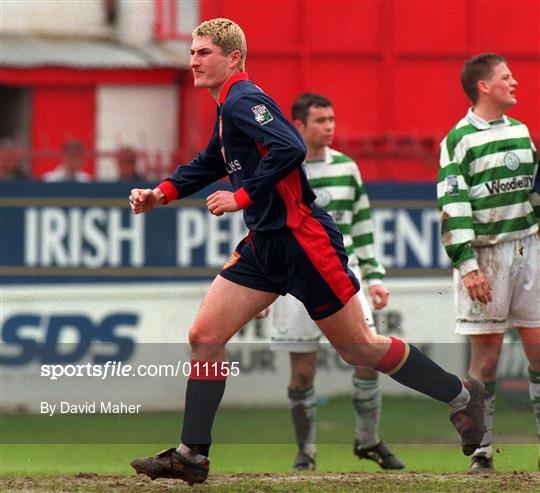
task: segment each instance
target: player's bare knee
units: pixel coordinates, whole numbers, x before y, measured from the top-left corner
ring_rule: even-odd
[[[309,388],[313,386],[315,374],[315,369],[307,368],[303,368],[301,369],[297,369],[291,373],[290,389],[291,388],[298,390],[304,390]]]
[[[347,363],[353,366],[361,366],[369,368],[373,368],[377,362],[373,357],[373,353],[370,349],[370,346],[367,344],[356,344],[345,348],[341,347],[338,350],[342,359]]]
[[[527,353],[528,365],[529,369],[535,372],[540,372],[540,352],[536,352],[536,351],[533,353],[529,351],[528,355]]]
[[[484,381],[492,381],[496,379],[496,375],[498,363],[498,358],[491,358],[480,361],[475,361],[474,364],[471,364],[471,375]]]
[[[206,347],[210,348],[211,347],[219,348],[225,345],[226,341],[223,341],[219,334],[213,331],[207,330],[209,329],[193,326],[189,332],[189,342],[191,346],[194,350]]]

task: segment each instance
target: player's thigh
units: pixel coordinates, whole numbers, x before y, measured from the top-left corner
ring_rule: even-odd
[[[274,293],[254,289],[230,281],[218,275],[214,280],[203,301],[190,331],[190,342],[195,343],[225,343],[248,322],[254,318],[261,311],[272,303],[279,296]]]

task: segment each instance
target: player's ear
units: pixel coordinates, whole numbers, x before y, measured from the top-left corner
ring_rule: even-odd
[[[241,58],[241,54],[239,50],[233,50],[229,55],[230,58],[233,66],[236,68],[239,66]]]
[[[295,119],[294,121],[293,119],[293,124],[297,130],[301,133],[303,133],[305,127],[304,123],[300,120],[299,119]]]
[[[486,80],[479,80],[477,83],[478,94],[485,94],[489,92],[489,85]]]

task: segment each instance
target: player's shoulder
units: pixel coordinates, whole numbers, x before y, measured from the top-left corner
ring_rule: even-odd
[[[452,127],[443,139],[442,144],[444,144],[451,147],[455,147],[461,140],[469,135],[478,133],[480,130],[471,123],[467,117],[463,117]]]
[[[333,165],[343,165],[345,166],[350,165],[354,165],[356,168],[356,163],[354,159],[347,155],[341,152],[331,148],[329,148],[330,164]]]
[[[243,114],[246,113],[253,114],[258,122],[261,119],[269,121],[273,119],[272,115],[280,113],[279,108],[271,97],[267,94],[259,87],[251,81],[247,80],[233,85],[225,102],[222,107],[221,111],[222,115],[233,115],[238,112]]]
[[[515,118],[507,116],[505,116],[506,119],[510,125],[525,125],[524,123],[520,121]]]
[[[512,117],[505,116],[506,120],[511,127],[522,127],[524,131],[526,131],[528,134],[528,128],[526,124]]]
[[[235,106],[239,103],[244,103],[248,105],[254,102],[259,102],[263,104],[275,104],[270,96],[266,93],[258,86],[248,79],[237,83],[232,86],[223,107],[231,107]]]

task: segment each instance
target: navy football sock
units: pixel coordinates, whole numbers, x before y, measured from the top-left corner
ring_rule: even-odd
[[[446,403],[450,402],[461,392],[463,385],[460,378],[452,374],[447,372],[414,346],[409,345],[410,350],[407,358],[400,368],[389,376],[400,383],[431,397],[435,399]]]
[[[220,379],[189,379],[186,392],[185,409],[181,442],[188,447],[195,453],[208,456],[211,442],[211,431],[214,419],[216,413],[224,393],[226,381],[224,377],[217,377]]]
[[[391,337],[391,344],[387,352],[378,365],[376,369],[387,374],[396,381],[406,386],[445,403],[449,403],[459,395],[463,388],[461,378],[447,372],[414,346],[408,344],[399,339]]]

